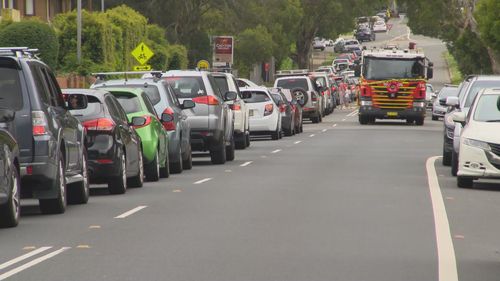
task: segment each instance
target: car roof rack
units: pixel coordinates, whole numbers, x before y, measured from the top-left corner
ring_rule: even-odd
[[[127,80],[128,82],[128,76],[131,75],[139,75],[150,74],[152,75],[154,79],[160,79],[162,76],[163,72],[161,71],[157,71],[151,70],[153,71],[133,71],[113,72],[106,72],[92,73],[91,75],[96,77],[97,79],[96,83],[101,83],[105,81],[107,76],[124,76],[126,82]]]
[[[14,56],[18,58],[34,58],[38,59],[39,51],[40,50],[32,48],[26,47],[0,47],[0,56]]]
[[[287,76],[301,76],[308,75],[310,71],[309,69],[297,69],[295,70],[284,70],[278,71],[276,72],[276,76],[280,77]]]

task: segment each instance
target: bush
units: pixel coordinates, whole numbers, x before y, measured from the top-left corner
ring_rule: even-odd
[[[273,55],[274,43],[272,36],[264,26],[259,25],[255,28],[247,29],[237,36],[235,46],[235,52],[236,64],[240,74],[246,76],[253,67],[253,65],[269,59]]]
[[[24,21],[12,23],[4,27],[0,31],[0,46],[5,47],[14,47],[12,46],[35,48],[39,49],[41,59],[52,68],[56,68],[59,49],[59,44],[56,33],[48,24],[35,20],[28,20]]]
[[[168,48],[169,57],[167,70],[178,69],[186,69],[188,65],[188,56],[186,47],[182,45],[170,45]]]

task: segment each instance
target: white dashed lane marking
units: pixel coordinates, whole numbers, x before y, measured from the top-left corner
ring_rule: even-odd
[[[194,184],[196,185],[204,183],[209,181],[213,179],[211,178],[206,178],[201,180],[200,180],[193,183]]]
[[[251,164],[252,162],[253,164],[253,161],[249,161],[247,162],[246,162],[240,165],[241,167],[245,167]]]
[[[115,218],[120,219],[122,219],[132,215],[133,214],[138,212],[147,207],[148,206],[139,206],[137,207],[132,209],[120,215],[115,217]]]

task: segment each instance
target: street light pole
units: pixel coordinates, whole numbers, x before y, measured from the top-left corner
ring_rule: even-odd
[[[77,60],[79,64],[81,63],[82,51],[82,0],[77,0]]]
[[[105,7],[104,4],[105,6],[104,0],[101,0],[101,11],[104,12],[105,11]]]

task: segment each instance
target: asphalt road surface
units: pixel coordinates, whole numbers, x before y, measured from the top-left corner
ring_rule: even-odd
[[[441,166],[440,157],[442,141],[442,123],[428,119],[424,126],[407,125],[401,122],[378,122],[374,125],[359,126],[355,109],[334,112],[320,124],[306,124],[304,134],[276,141],[255,139],[249,149],[237,152],[235,161],[222,165],[210,165],[208,157],[196,157],[194,169],[156,183],[147,183],[143,188],[129,189],[125,195],[109,196],[104,188],[94,187],[88,206],[70,206],[64,215],[40,215],[36,202],[24,200],[22,221],[17,228],[0,230],[0,280],[68,280],[81,281],[112,280],[239,281],[262,280],[287,281],[322,280],[433,281],[498,280],[500,275],[499,235],[500,187],[498,183],[479,183],[472,189],[457,188],[448,168]],[[412,38],[427,51],[437,66],[435,84],[444,84],[448,79],[440,54],[445,48],[435,40],[416,36]],[[378,34],[379,42],[407,34],[404,26],[397,22],[389,34]]]

